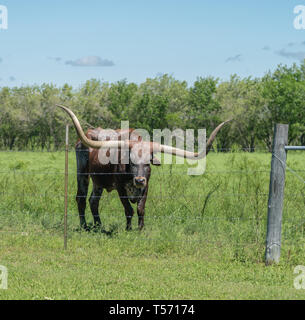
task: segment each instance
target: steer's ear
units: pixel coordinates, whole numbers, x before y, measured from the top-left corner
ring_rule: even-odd
[[[161,166],[161,162],[155,157],[152,157],[150,162],[152,163],[150,164],[157,166]]]

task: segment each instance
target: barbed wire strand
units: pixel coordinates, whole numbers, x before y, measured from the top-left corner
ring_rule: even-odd
[[[219,149],[212,149],[208,152],[211,153],[218,153],[223,151],[226,152],[238,153],[239,151],[252,152],[250,153],[260,152],[264,152],[268,153],[272,152],[269,149],[265,148],[221,148]],[[17,152],[24,153],[28,153],[32,152],[34,153],[36,152],[49,154],[54,153],[60,153],[65,152],[65,149],[59,149],[57,150],[49,150],[51,151],[45,150],[0,150],[0,152],[9,152],[13,153],[14,152],[19,153]],[[75,148],[70,144],[68,152],[75,152]],[[88,152],[88,149],[77,149],[77,151],[81,151]],[[63,144],[65,144],[65,141],[62,141]]]
[[[265,173],[269,173],[270,175],[270,170],[225,170],[221,171],[208,171],[204,172],[202,176],[210,174],[244,174]],[[12,174],[29,175],[33,174],[33,175],[37,174],[56,175],[65,175],[65,172],[61,172],[39,171],[25,171],[13,170],[9,170],[7,171],[0,171],[0,174]],[[106,176],[110,175],[114,176],[118,175],[122,176],[127,175],[131,176],[133,174],[129,173],[123,173],[125,172],[120,173],[118,172],[110,173],[75,173],[71,172],[68,174],[72,176],[81,175],[104,175]],[[163,175],[187,175],[186,172],[162,172]],[[305,172],[305,170],[297,170],[294,172]]]
[[[256,217],[258,216],[248,217],[235,217],[229,216],[225,217],[215,216],[206,216],[199,213],[192,216],[188,215],[183,217],[172,215],[164,215],[160,216],[154,215],[145,215],[145,220],[155,219],[160,220],[164,219],[173,220],[191,220],[214,221],[228,221],[226,222],[239,221],[243,222],[246,221],[266,221],[268,216]],[[38,212],[16,211],[8,211],[4,210],[0,212],[0,214],[5,215],[17,216],[21,214],[29,216],[37,216],[39,213],[41,218],[47,217],[52,218],[58,218],[62,219],[61,215],[62,211],[55,210],[51,212],[43,212],[43,214]],[[297,221],[301,224],[305,222],[304,218],[286,217],[283,219],[283,223],[293,222]],[[76,208],[74,212],[70,211],[67,214],[68,216],[78,218],[78,213]],[[102,217],[109,216],[113,211],[102,211],[100,215]],[[127,217],[136,219],[137,215],[128,216]],[[121,216],[126,217],[124,213],[115,216]],[[92,214],[88,212],[88,217]]]
[[[287,169],[294,175],[302,182],[305,184],[305,180],[301,176],[296,173],[299,172],[304,172],[302,171],[298,171],[294,170],[291,168],[286,164],[278,157],[277,156],[275,153],[273,153],[274,157],[278,159],[280,161],[284,168],[286,167],[286,169]]]

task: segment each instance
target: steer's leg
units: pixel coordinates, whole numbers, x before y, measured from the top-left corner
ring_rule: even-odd
[[[139,201],[137,206],[138,222],[138,226],[139,230],[142,230],[144,227],[144,223],[145,207],[147,196],[148,190],[148,186],[147,186],[144,192],[143,196]]]
[[[95,227],[96,226],[101,226],[101,221],[99,215],[98,206],[99,208],[99,203],[103,190],[103,188],[96,186],[98,185],[93,185],[93,189],[89,200],[91,210],[94,220]]]
[[[122,188],[123,189],[118,189],[118,194],[119,192],[120,199],[124,207],[125,210],[126,222],[127,220],[126,229],[128,231],[132,229],[132,218],[134,214],[134,211],[128,199],[126,191]]]
[[[81,143],[78,143],[76,147],[77,170],[77,191],[76,200],[78,207],[80,222],[81,227],[87,230],[87,226],[85,216],[86,203],[86,199],[88,191],[89,180],[88,167],[89,156],[88,151]]]

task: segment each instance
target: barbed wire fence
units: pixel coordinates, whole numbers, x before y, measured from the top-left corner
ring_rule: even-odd
[[[174,206],[176,211],[184,210],[187,214],[177,215],[175,211],[171,214],[156,214],[156,209],[152,215],[147,209],[146,217],[148,222],[153,220],[162,222],[166,221],[168,224],[197,222],[218,224],[227,223],[229,228],[240,223],[246,224],[251,223],[255,225],[260,224],[260,228],[265,234],[267,222],[267,202],[270,193],[254,188],[252,193],[229,189],[224,192],[216,183],[204,193],[194,187],[189,188],[186,184],[193,184],[198,178],[185,177],[185,171],[170,168],[168,169],[157,169],[153,172],[154,180],[149,183],[155,185],[152,194],[148,194],[148,201],[151,201],[151,206],[160,207],[160,203],[168,202]],[[2,177],[2,191],[0,188],[0,199],[11,198],[9,202],[5,201],[6,211],[0,207],[0,214],[10,218],[16,216],[17,220],[23,214],[29,217],[43,214],[42,220],[49,221],[41,231],[38,227],[38,231],[33,224],[33,230],[16,230],[1,226],[0,233],[18,233],[26,235],[32,232],[42,235],[48,230],[48,237],[65,230],[64,244],[66,248],[68,236],[67,232],[79,231],[75,224],[78,218],[77,207],[69,208],[76,195],[71,190],[71,182],[75,183],[77,174],[74,168],[68,172],[54,170],[22,170],[14,168],[8,170],[0,170]],[[233,203],[244,202],[250,202],[245,210],[253,205],[258,207],[253,211],[264,210],[257,215],[251,216],[243,214],[235,216],[228,212],[223,216],[218,216],[216,211],[214,215],[207,215],[210,199],[226,199],[238,199]],[[238,169],[218,170],[213,169],[205,171],[205,176],[227,176],[254,177],[263,176],[266,181],[271,170],[247,168],[239,170]],[[60,183],[43,192],[37,190],[42,179],[46,177],[60,177],[61,185],[65,177],[69,177],[70,192],[63,193],[56,189]],[[290,230],[300,229],[302,237],[304,233],[305,220],[300,213],[299,217],[284,217],[283,223],[289,227],[283,236],[288,238]],[[305,190],[301,188],[296,192],[290,192],[285,194],[286,199],[293,201],[295,210],[299,205],[298,211],[302,213],[305,207]],[[5,188],[8,184],[13,183],[12,178],[21,181],[26,178],[33,180],[26,190],[20,191],[21,188],[11,188],[18,191],[10,191]],[[102,195],[101,204],[106,200],[111,200],[109,205],[104,209],[102,205],[101,213],[104,218],[113,211],[111,207],[115,201],[119,202],[118,195]],[[286,165],[286,170],[302,184],[305,184],[304,174],[305,170],[297,170]],[[166,239],[166,241],[179,242],[207,242],[206,238],[199,239],[190,237],[181,239]],[[247,148],[240,150],[247,152],[258,152],[271,153],[266,149],[256,149]],[[116,219],[125,222],[123,207],[120,207],[121,215],[117,211]],[[60,199],[56,205],[56,209],[44,210],[55,199]],[[174,183],[182,183],[182,191],[188,190],[193,192],[178,192],[175,188]],[[33,205],[35,201],[46,202],[38,209]],[[141,237],[141,241],[153,241],[161,239]],[[221,149],[220,151],[235,153],[236,149]],[[16,202],[25,206],[18,211],[15,206]],[[68,228],[67,222],[73,218],[73,228]],[[74,153],[74,150],[66,148],[66,153]],[[7,219],[10,225],[14,226],[12,219]],[[244,247],[245,243],[241,242],[235,244]],[[52,224],[48,219],[52,218],[56,221]],[[173,189],[164,190],[171,184]],[[221,244],[217,238],[213,243]],[[90,210],[87,205],[87,217]],[[108,174],[96,173],[101,176]],[[257,239],[252,244],[257,245]],[[271,151],[272,155],[278,156]],[[194,209],[197,204],[201,205]],[[29,218],[30,223],[34,220]],[[199,186],[204,185],[199,182]],[[179,182],[180,178],[184,181]],[[27,202],[29,198],[33,199]]]

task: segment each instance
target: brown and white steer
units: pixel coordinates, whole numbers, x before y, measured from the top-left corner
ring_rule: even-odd
[[[145,205],[148,193],[148,188],[151,171],[150,165],[160,165],[160,162],[154,157],[154,153],[161,152],[191,159],[202,159],[207,155],[217,134],[220,130],[229,120],[222,123],[213,131],[206,145],[206,150],[201,153],[195,153],[165,145],[152,142],[147,142],[143,141],[141,136],[136,133],[135,129],[108,131],[100,128],[89,129],[85,135],[76,116],[71,110],[64,106],[57,105],[70,115],[80,140],[76,143],[77,175],[77,184],[78,186],[76,198],[78,208],[81,228],[88,229],[85,217],[86,201],[90,177],[93,183],[93,189],[89,201],[91,210],[94,220],[96,226],[101,225],[98,208],[100,199],[104,188],[109,192],[116,190],[124,207],[127,223],[126,230],[131,230],[131,223],[134,211],[130,203],[137,204],[138,224],[140,230],[144,227],[144,223]],[[109,159],[110,153],[116,152],[114,157],[117,161],[111,162],[103,161]]]

